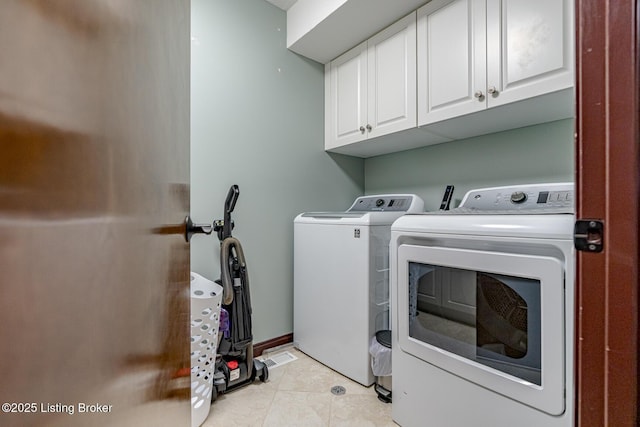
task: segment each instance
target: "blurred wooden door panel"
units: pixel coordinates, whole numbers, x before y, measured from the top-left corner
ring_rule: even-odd
[[[603,426],[630,427],[639,426],[638,384],[639,372],[639,263],[640,179],[639,116],[640,66],[638,60],[638,2],[634,0],[576,0],[577,38],[577,119],[576,123],[577,137],[576,154],[577,214],[579,219],[598,219],[604,222],[603,251],[598,253],[577,252],[577,292],[578,312],[576,318],[578,340],[576,344],[577,364],[577,418],[579,427],[598,427]]]
[[[1,426],[144,426],[190,426],[189,382],[175,376],[181,368],[189,367],[189,247],[180,232],[173,234],[154,233],[160,227],[181,224],[189,210],[189,116],[190,8],[188,0],[73,0],[64,2],[45,0],[3,0],[0,4],[0,253],[0,403],[17,404],[0,413]]]

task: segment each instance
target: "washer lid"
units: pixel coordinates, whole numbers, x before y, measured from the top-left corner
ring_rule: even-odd
[[[389,226],[397,219],[406,212],[310,212],[300,214],[295,218],[294,223],[301,224],[318,224],[341,225],[356,225],[360,226],[375,225],[384,225]]]
[[[424,203],[422,199],[414,194],[383,194],[358,197],[347,211],[343,212],[310,212],[299,214],[295,219],[295,223],[318,223],[340,225],[390,225],[399,217],[407,213],[416,213],[423,212],[424,208]]]
[[[303,217],[307,217],[321,219],[333,219],[354,218],[362,218],[366,213],[360,213],[338,212],[318,212],[314,213],[312,212],[310,213],[304,213],[300,215]]]

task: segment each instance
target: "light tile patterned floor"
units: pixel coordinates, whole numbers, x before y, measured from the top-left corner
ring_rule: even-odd
[[[201,427],[263,426],[268,427],[302,426],[307,427],[363,427],[367,426],[384,427],[398,427],[391,419],[391,404],[386,404],[379,401],[373,387],[365,387],[343,376],[321,364],[294,348],[285,348],[299,359],[269,369],[269,379],[265,384],[259,381],[220,397],[213,404],[209,415]],[[345,387],[347,393],[339,396],[333,395],[330,390],[337,385]]]

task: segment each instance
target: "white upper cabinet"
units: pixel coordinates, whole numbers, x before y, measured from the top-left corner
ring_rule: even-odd
[[[487,0],[487,91],[497,90],[493,96],[488,97],[489,105],[499,105],[572,87],[574,79],[574,25],[573,8],[570,0],[538,0],[534,2],[526,0]]]
[[[541,0],[534,2],[526,0],[434,0],[418,10],[417,23],[418,105],[418,125],[423,126],[452,118],[566,89],[573,86],[573,10],[570,0]]]
[[[367,123],[371,128],[368,137],[375,137],[417,126],[416,95],[416,13],[412,14],[373,37],[368,42],[368,70],[368,96]]]
[[[417,32],[418,46],[418,96],[419,126],[485,109],[486,105],[473,95],[479,90],[485,91],[486,81],[486,45],[485,41],[486,25],[484,1],[468,0],[434,0],[418,10]]]
[[[367,110],[367,41],[363,43],[326,65],[325,82],[326,101],[325,99],[326,119],[325,145],[327,149],[359,141],[366,138]]]
[[[572,0],[432,0],[411,14],[325,65],[325,150],[366,157],[574,117],[574,17]]]
[[[416,97],[416,14],[412,13],[358,46],[332,61],[325,66],[325,109],[326,116],[325,149],[331,149],[367,139],[411,128],[415,128],[417,124]]]

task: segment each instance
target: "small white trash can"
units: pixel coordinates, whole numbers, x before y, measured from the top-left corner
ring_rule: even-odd
[[[377,332],[371,341],[370,349],[372,369],[373,374],[377,377],[374,388],[378,396],[378,399],[389,404],[392,400],[392,368],[391,357],[392,353],[391,348],[391,330],[382,330]]]

